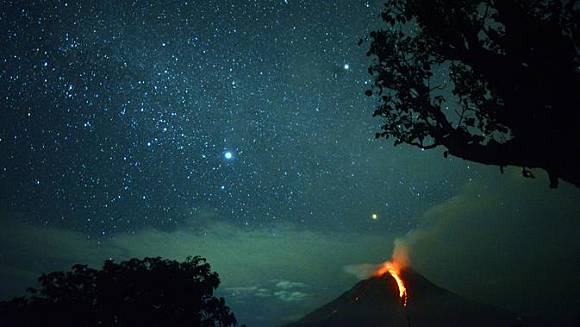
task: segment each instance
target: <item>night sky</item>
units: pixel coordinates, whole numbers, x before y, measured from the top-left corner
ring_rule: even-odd
[[[28,1],[2,1],[0,9],[0,298],[20,294],[40,272],[66,268],[76,262],[99,265],[102,260],[159,255],[182,260],[188,255],[204,255],[222,278],[220,291],[241,321],[252,326],[269,326],[292,320],[353,286],[362,263],[375,264],[390,257],[394,238],[405,238],[413,245],[415,266],[430,279],[462,295],[526,312],[565,312],[580,305],[580,286],[579,240],[580,190],[566,184],[552,191],[542,171],[534,181],[523,179],[515,168],[501,175],[498,169],[441,156],[443,150],[423,151],[374,139],[381,122],[371,117],[376,101],[363,95],[371,81],[368,71],[367,44],[356,44],[380,24],[381,1],[323,0],[62,1]],[[552,288],[540,286],[551,280],[548,269],[555,266],[564,281]]]

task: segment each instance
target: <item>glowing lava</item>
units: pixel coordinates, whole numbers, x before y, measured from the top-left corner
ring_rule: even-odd
[[[379,267],[375,273],[375,276],[380,277],[387,273],[389,273],[395,280],[397,284],[399,291],[399,295],[405,307],[407,304],[407,290],[403,281],[400,275],[401,268],[399,264],[390,261],[384,263]]]

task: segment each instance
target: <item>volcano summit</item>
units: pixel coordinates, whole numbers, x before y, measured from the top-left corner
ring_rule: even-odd
[[[416,326],[458,326],[487,326],[540,326],[528,322],[514,313],[492,306],[474,302],[437,286],[418,273],[409,268],[400,269],[399,275],[406,287],[407,297],[401,298],[398,282],[393,275],[387,273],[364,280],[358,283],[351,289],[329,303],[315,310],[287,327],[323,326],[339,327],[344,326],[399,326],[403,327]]]

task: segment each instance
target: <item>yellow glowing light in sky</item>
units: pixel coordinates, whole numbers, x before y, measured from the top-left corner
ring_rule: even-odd
[[[378,214],[374,213],[371,215],[371,217],[373,220],[377,220],[378,218]]]

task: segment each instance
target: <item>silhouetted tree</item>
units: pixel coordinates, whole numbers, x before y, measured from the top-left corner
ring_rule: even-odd
[[[219,284],[218,274],[210,271],[210,266],[202,257],[188,257],[185,263],[158,258],[133,259],[118,263],[107,260],[99,271],[83,265],[75,265],[70,272],[53,272],[39,277],[40,289],[27,289],[31,296],[15,298],[0,305],[0,325],[5,326],[236,326],[236,319],[224,302],[223,298],[214,297],[213,292]]]
[[[424,149],[430,149],[440,146],[446,148],[444,155],[451,155],[476,162],[504,167],[510,165],[522,167],[524,177],[534,177],[527,168],[541,168],[548,172],[551,187],[557,187],[559,178],[580,187],[580,0],[389,0],[381,16],[387,27],[371,33],[369,55],[375,59],[369,70],[374,79],[374,86],[366,95],[378,95],[379,103],[374,115],[384,118],[383,130],[376,137],[393,137],[395,145],[405,143]]]

